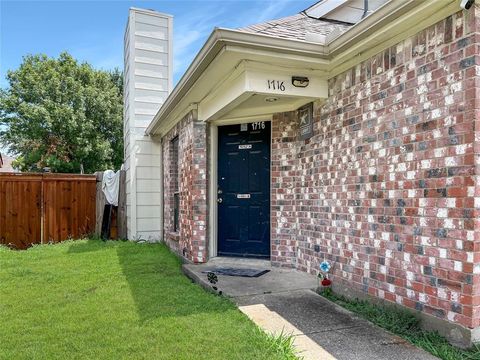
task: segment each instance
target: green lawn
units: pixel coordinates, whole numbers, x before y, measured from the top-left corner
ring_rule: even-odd
[[[103,242],[96,240],[83,240],[55,245],[38,246],[25,251],[14,251],[0,247],[0,359],[226,359],[279,359],[292,358],[291,350],[281,346],[284,342],[269,338],[242,314],[229,300],[205,292],[182,274],[179,261],[165,246],[158,244],[137,244],[130,242]]]
[[[436,332],[425,330],[421,328],[419,319],[409,311],[390,305],[380,305],[374,304],[366,300],[351,299],[335,294],[330,291],[321,293],[324,297],[361,316],[387,330],[402,337],[418,347],[422,348],[434,355],[443,360],[480,360],[480,345],[473,346],[471,349],[461,349],[452,345],[443,337]]]

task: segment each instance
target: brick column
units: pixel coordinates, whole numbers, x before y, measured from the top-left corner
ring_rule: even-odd
[[[164,179],[164,237],[169,247],[179,254],[192,262],[199,263],[207,261],[208,254],[207,241],[207,231],[206,227],[208,215],[207,204],[207,191],[208,187],[207,172],[207,132],[208,128],[205,122],[197,121],[195,112],[191,112],[163,137]],[[177,175],[176,169],[171,169],[172,165],[170,160],[172,141],[175,137],[179,140],[178,171],[180,209],[179,214],[179,228],[177,232],[173,232],[173,203],[172,174]]]
[[[472,252],[473,264],[468,264],[468,269],[471,273],[469,285],[471,289],[471,296],[466,297],[464,301],[469,308],[471,305],[472,320],[471,327],[476,328],[480,327],[480,56],[480,6],[476,5],[472,10],[466,14],[466,24],[467,33],[471,32],[471,41],[465,50],[465,55],[469,59],[473,59],[474,64],[465,70],[466,80],[465,99],[466,97],[465,119],[471,119],[474,123],[474,152],[475,180],[475,191],[473,208],[470,214],[475,232],[473,246],[469,247]]]
[[[289,267],[295,267],[296,261],[297,221],[295,201],[296,197],[297,177],[297,165],[298,163],[296,142],[298,126],[295,112],[275,114],[272,123],[271,178],[271,260],[274,265]]]

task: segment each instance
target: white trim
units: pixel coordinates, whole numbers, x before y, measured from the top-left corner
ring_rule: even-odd
[[[258,121],[272,121],[273,116],[272,114],[270,115],[257,115],[245,117],[241,117],[224,119],[220,119],[210,122],[216,125],[214,126],[232,125],[246,123],[250,123]]]
[[[159,155],[160,161],[160,219],[159,217],[160,225],[160,241],[164,242],[164,198],[165,194],[164,189],[164,162],[163,155],[164,151],[163,146],[164,144],[163,139],[160,139],[160,157]]]
[[[305,10],[304,9],[304,13],[311,17],[318,18],[323,17],[328,14],[345,4],[348,0],[323,0],[325,1],[318,2]]]
[[[168,93],[171,94],[173,90],[173,36],[173,17],[171,16],[169,17],[168,18]]]
[[[135,7],[131,7],[128,9],[133,10],[137,13],[141,13],[152,16],[152,15],[155,16],[163,18],[173,18],[173,15],[172,15],[165,13],[159,12],[155,10],[146,9],[142,8]]]
[[[169,130],[167,131],[163,134],[159,134],[157,135],[164,136],[169,131],[180,121],[188,114],[192,111],[198,111],[198,108],[197,104],[189,104],[186,108],[182,109],[176,109],[180,111],[174,115],[166,124],[164,124]],[[151,136],[155,136],[153,133],[149,135]]]
[[[244,72],[234,71],[229,78],[225,81],[215,90],[204,98],[199,105],[198,112],[199,120],[206,121],[210,119],[214,115],[219,113],[224,114],[248,98],[251,95],[245,91],[246,85],[246,76]]]
[[[209,190],[210,194],[209,199],[209,250],[209,259],[217,256],[218,245],[217,232],[218,228],[217,193],[218,179],[217,175],[218,169],[218,126],[215,124],[210,124],[209,158]]]
[[[135,109],[134,105],[135,87],[134,75],[135,67],[135,51],[136,53],[135,44],[135,16],[137,9],[132,9],[136,11],[130,11],[129,26],[129,47],[130,51],[129,56],[129,73],[130,77],[129,82],[129,106],[128,111],[130,112],[129,119],[129,130],[130,172],[130,220],[131,232],[132,238],[137,238],[137,187],[136,176],[137,178],[136,167],[137,159],[135,150],[137,133],[136,135],[132,123],[135,123]]]

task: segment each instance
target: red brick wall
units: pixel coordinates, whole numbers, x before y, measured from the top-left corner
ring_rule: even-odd
[[[472,328],[480,325],[480,240],[478,213],[474,202],[480,191],[476,177],[480,163],[476,158],[480,152],[479,134],[480,62],[480,32],[477,9],[466,12],[460,12],[329,80],[330,96],[325,102],[315,104],[314,138],[298,142],[295,113],[276,114],[272,126],[272,262],[293,267],[316,274],[320,262],[326,258],[334,264],[334,282],[343,282],[361,291]]]
[[[297,215],[298,201],[297,202],[298,195],[302,189],[298,180],[300,175],[298,171],[298,166],[300,161],[298,157],[300,147],[302,142],[297,141],[298,128],[297,126],[298,122],[295,113],[292,112],[276,114],[272,122],[271,175],[272,180],[271,185],[271,260],[274,265],[289,267],[295,267],[296,261],[296,251],[300,235],[298,230],[299,220]]]
[[[206,234],[207,210],[207,185],[206,171],[207,165],[206,124],[195,120],[194,113],[190,113],[180,122],[162,139],[164,166],[164,238],[167,244],[175,251],[189,260],[195,262],[205,262],[207,257]],[[179,231],[174,232],[173,215],[173,181],[172,176],[178,175],[172,167],[171,140],[178,136],[179,142],[179,192],[180,200]]]

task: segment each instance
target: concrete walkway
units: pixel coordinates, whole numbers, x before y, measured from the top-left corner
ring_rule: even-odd
[[[316,294],[313,290],[317,287],[317,279],[313,276],[293,270],[271,267],[268,261],[226,258],[214,258],[208,264],[196,265],[186,264],[182,266],[186,276],[208,289],[212,289],[203,271],[224,267],[267,269],[272,271],[257,278],[232,277],[219,275],[218,289],[232,299],[246,315],[267,332],[275,334],[281,333],[294,335],[294,343],[301,356],[306,360],[314,359],[363,360],[361,359],[423,360],[438,359],[424,351],[413,346],[404,340],[380,328]]]

